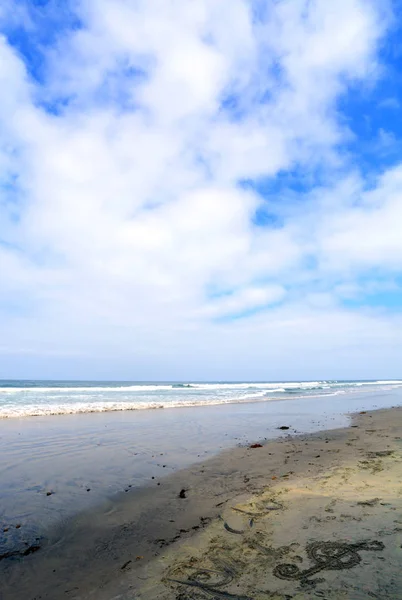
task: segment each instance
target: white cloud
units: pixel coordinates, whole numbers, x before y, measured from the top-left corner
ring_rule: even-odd
[[[320,220],[317,235],[319,246],[318,254],[326,267],[345,273],[351,271],[358,273],[378,269],[384,274],[400,271],[402,258],[402,239],[400,233],[400,224],[402,220],[402,167],[398,166],[389,170],[377,180],[375,188],[367,191],[362,183],[347,197],[349,205],[339,202],[338,207],[334,207],[329,213],[325,206]],[[338,197],[342,198],[342,192]]]
[[[253,219],[263,200],[254,192],[238,185],[239,180],[261,176],[272,177],[298,167],[307,172],[341,165],[348,172],[348,159],[338,151],[338,143],[350,135],[337,114],[337,100],[351,82],[371,83],[378,77],[377,48],[387,24],[376,3],[355,0],[270,2],[268,19],[254,19],[250,2],[202,0],[190,8],[185,2],[87,0],[75,4],[84,27],[60,34],[58,41],[45,50],[45,83],[36,83],[28,77],[21,57],[3,39],[0,46],[1,118],[0,179],[13,182],[3,192],[0,207],[1,228],[0,263],[0,297],[5,305],[0,320],[7,351],[29,349],[29,356],[68,356],[67,377],[81,368],[70,358],[78,353],[88,357],[80,363],[99,376],[96,366],[111,360],[108,376],[130,377],[130,363],[146,370],[135,377],[186,377],[190,367],[189,346],[200,365],[194,377],[212,377],[215,366],[210,350],[235,355],[233,370],[223,357],[224,373],[215,377],[264,377],[268,357],[276,368],[283,368],[278,356],[297,354],[304,343],[307,369],[313,375],[319,347],[322,355],[357,335],[360,356],[367,344],[366,327],[392,349],[395,322],[371,313],[351,314],[337,304],[342,286],[353,286],[353,276],[374,267],[396,269],[401,259],[402,245],[398,236],[400,170],[385,174],[373,191],[366,191],[360,177],[352,172],[335,185],[332,174],[326,185],[306,196],[303,207],[287,206],[284,227],[259,227]],[[268,306],[272,308],[241,322],[215,323],[216,317],[231,317]],[[39,375],[62,374],[63,366],[38,360]],[[246,336],[262,356],[235,347]],[[23,375],[33,362],[23,358],[15,373]],[[234,103],[233,113],[221,106],[224,99]],[[280,193],[272,206],[281,212]],[[174,365],[185,361],[181,373]],[[162,369],[152,371],[154,362]]]
[[[286,294],[285,289],[278,285],[273,285],[262,287],[249,287],[245,289],[241,289],[229,294],[225,294],[210,305],[205,307],[205,315],[213,317],[230,316],[242,316],[243,311],[252,311],[267,307],[278,302],[284,298]]]

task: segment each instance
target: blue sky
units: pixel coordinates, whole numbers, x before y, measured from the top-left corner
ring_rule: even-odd
[[[104,0],[5,2],[0,7],[0,364],[0,378],[207,379],[399,378],[402,343],[402,41],[401,28],[402,2],[299,0],[202,0],[191,6],[184,1]]]

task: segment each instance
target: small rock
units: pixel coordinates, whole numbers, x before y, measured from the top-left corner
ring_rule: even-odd
[[[16,524],[15,528],[16,526],[16,530],[17,529],[21,528],[21,524]]]
[[[179,498],[183,498],[182,499],[186,498],[186,490],[184,489],[182,489],[179,494]]]
[[[288,426],[281,426],[277,428],[280,430],[287,430],[291,428]]]
[[[87,488],[86,492],[87,490],[87,492],[91,491],[91,488]]]
[[[255,444],[251,444],[250,447],[252,449],[256,448],[260,448],[264,446],[260,445],[262,444],[256,443]]]
[[[52,491],[47,491],[46,494],[46,496],[50,496],[54,494],[54,492]]]

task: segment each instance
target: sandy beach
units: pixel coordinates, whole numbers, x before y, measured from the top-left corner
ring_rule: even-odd
[[[156,488],[142,488],[120,496],[96,509],[83,513],[52,532],[44,545],[38,549],[27,547],[27,555],[4,558],[1,562],[2,600],[37,599],[158,600],[220,598],[243,600],[303,598],[400,598],[402,594],[402,576],[400,569],[402,534],[402,409],[396,408],[355,415],[352,427],[307,435],[289,436],[285,429],[281,438],[257,447],[236,448],[164,478]]]

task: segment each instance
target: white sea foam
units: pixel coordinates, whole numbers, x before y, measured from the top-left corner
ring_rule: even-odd
[[[53,404],[49,403],[24,405],[20,404],[10,404],[0,407],[0,419],[34,416],[69,415],[77,414],[144,410],[176,408],[212,406],[230,404],[239,404],[257,402],[268,402],[286,400],[286,398],[276,397],[266,397],[265,392],[258,392],[241,398],[225,397],[227,398],[196,399],[169,401],[125,402],[78,402],[62,404],[63,403]],[[327,394],[312,394],[307,397],[311,398],[323,396],[335,396],[344,393],[342,390]],[[304,396],[294,396],[288,401],[303,397]]]
[[[383,380],[377,381],[343,382],[339,381],[222,383],[175,383],[118,385],[109,384],[97,385],[79,384],[63,387],[63,383],[48,386],[44,385],[32,386],[6,387],[0,387],[0,418],[72,414],[98,412],[203,406],[236,403],[288,400],[301,397],[334,396],[347,393],[362,393],[367,385],[367,391],[376,391],[375,385],[379,389],[392,389],[402,386],[402,380]]]
[[[377,381],[365,381],[355,382],[329,381],[265,382],[235,383],[205,383],[155,384],[137,384],[121,386],[106,385],[104,386],[74,386],[70,387],[56,386],[36,387],[38,386],[26,387],[5,387],[0,385],[0,393],[4,394],[33,393],[49,393],[53,392],[62,393],[93,392],[136,392],[173,391],[180,393],[187,393],[192,390],[232,390],[263,389],[275,391],[285,391],[285,389],[313,389],[319,387],[323,388],[338,387],[359,387],[369,385],[381,385],[398,384],[402,385],[402,380],[379,380]]]

